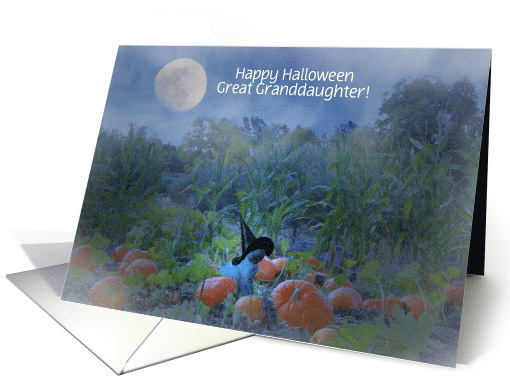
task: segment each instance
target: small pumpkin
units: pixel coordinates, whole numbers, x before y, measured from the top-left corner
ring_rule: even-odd
[[[365,309],[370,310],[378,310],[382,308],[382,300],[380,299],[368,299],[364,301],[362,305]]]
[[[202,303],[209,307],[213,307],[217,304],[222,302],[228,297],[228,293],[234,293],[236,284],[232,278],[224,276],[216,277],[209,278],[205,280],[199,284],[195,293],[195,297],[200,300],[200,293]]]
[[[325,287],[331,290],[334,290],[338,288],[338,284],[336,282],[334,278],[330,278],[325,281],[324,286]],[[346,279],[343,284],[343,287],[355,288],[354,287],[351,281],[347,279]]]
[[[132,262],[138,259],[145,259],[150,260],[147,251],[144,251],[140,249],[131,249],[124,257],[121,263],[120,267],[118,271],[121,275],[124,275],[125,270],[127,269]]]
[[[287,324],[293,327],[297,327],[306,328],[311,334],[327,326],[332,322],[333,316],[333,309],[327,298],[312,284],[304,280],[288,280],[281,283],[272,291],[271,296],[272,299],[281,319],[287,322]]]
[[[339,335],[338,334],[337,330],[330,328],[322,328],[314,333],[310,340],[310,343],[317,344],[326,344],[333,338],[337,337]]]
[[[126,293],[126,289],[121,279],[116,276],[108,276],[95,283],[90,290],[87,298],[89,303],[93,305],[103,307],[122,310],[127,300]]]
[[[143,278],[142,281],[146,281],[148,276],[151,274],[158,274],[159,270],[157,266],[154,261],[143,258],[140,258],[135,260],[127,267],[123,273],[125,277],[133,277],[138,274],[143,274]]]
[[[69,264],[70,268],[72,266],[89,270],[91,272],[95,272],[96,266],[92,261],[93,252],[90,245],[83,245],[73,249]]]
[[[320,261],[314,257],[311,257],[307,259],[306,263],[315,267],[315,269],[319,271],[320,269],[319,270],[320,265]]]
[[[124,259],[125,255],[129,252],[129,250],[125,245],[121,245],[117,247],[116,247],[113,252],[112,255],[113,260],[116,262],[120,262]]]
[[[341,287],[336,289],[328,294],[328,298],[331,304],[335,310],[342,308],[355,309],[359,308],[362,305],[363,301],[361,296],[355,289],[346,287]]]
[[[273,264],[275,267],[277,271],[277,272],[286,269],[288,264],[289,260],[288,258],[280,257],[282,258],[277,258],[272,260]]]
[[[266,256],[258,263],[258,270],[255,277],[256,280],[265,281],[270,281],[274,279],[275,278],[278,271],[277,270],[271,259]]]
[[[424,304],[422,297],[417,295],[408,295],[401,298],[400,300],[407,308],[413,315],[416,320],[418,320],[420,315],[425,311]],[[436,315],[435,311],[430,303],[426,300],[426,311],[434,315]]]
[[[448,298],[446,299],[451,300],[452,300],[461,307],[463,303],[464,291],[464,286],[456,285],[449,285],[442,291],[447,294]]]
[[[392,316],[393,308],[396,305],[403,309],[403,304],[397,297],[393,296],[387,296],[384,300],[384,304],[385,308],[389,313],[390,318]],[[382,299],[367,299],[363,304],[364,307],[368,310],[378,310],[382,309]]]
[[[238,315],[242,315],[245,311],[251,321],[260,320],[262,324],[265,320],[265,316],[261,315],[263,305],[263,301],[261,297],[257,296],[249,295],[251,296],[244,296],[238,299],[235,304],[235,308]]]

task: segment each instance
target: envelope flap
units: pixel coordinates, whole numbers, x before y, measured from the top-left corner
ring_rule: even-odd
[[[46,312],[117,374],[121,373],[129,357],[133,354],[143,341],[151,332],[161,319],[132,313],[68,302],[61,300],[60,295],[67,269],[67,264],[60,265],[7,275],[8,279],[12,282]]]

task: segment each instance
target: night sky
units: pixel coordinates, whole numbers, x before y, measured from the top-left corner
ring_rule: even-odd
[[[164,142],[178,145],[183,142],[184,135],[191,130],[193,120],[200,115],[218,120],[226,118],[239,125],[243,124],[243,117],[256,116],[263,119],[268,125],[275,123],[285,124],[292,130],[298,125],[314,129],[318,134],[329,131],[350,120],[360,125],[373,126],[386,92],[391,93],[395,83],[403,77],[418,78],[428,75],[436,76],[448,85],[467,76],[477,87],[479,107],[484,105],[490,58],[490,50],[460,49],[383,49],[323,48],[257,48],[235,47],[156,47],[120,46],[118,52],[101,127],[126,131],[131,122],[136,127],[147,127],[148,133],[157,137]],[[320,97],[311,97],[260,95],[255,94],[256,81],[250,94],[220,94],[217,90],[218,83],[222,81],[230,83],[250,83],[235,77],[238,68],[279,71],[277,85],[292,85],[297,81],[280,81],[284,69],[347,72],[354,72],[353,82],[307,82],[313,86],[346,86],[364,88],[370,87],[368,99],[364,94],[359,98],[336,98],[326,101]],[[207,75],[207,88],[204,98],[195,108],[185,112],[170,111],[159,102],[154,89],[154,79],[163,66],[177,58],[191,58],[202,65]],[[300,86],[305,82],[298,81]]]

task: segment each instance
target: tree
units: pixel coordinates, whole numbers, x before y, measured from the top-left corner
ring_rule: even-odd
[[[398,142],[399,145],[410,145],[410,137],[424,144],[436,144],[444,138],[448,139],[447,149],[452,150],[463,149],[468,142],[480,136],[483,119],[481,113],[476,104],[477,99],[475,86],[467,77],[449,86],[440,80],[426,76],[422,78],[412,80],[405,78],[398,81],[394,86],[394,92],[384,100],[379,110],[379,114],[385,118],[376,121],[376,127],[389,131],[393,142]]]
[[[292,133],[290,137],[290,143],[293,148],[302,146],[306,143],[319,144],[319,139],[312,130],[308,128],[304,128],[298,125]]]

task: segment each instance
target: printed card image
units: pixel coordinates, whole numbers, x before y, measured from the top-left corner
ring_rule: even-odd
[[[316,344],[455,367],[467,265],[469,255],[491,54],[490,50],[185,47],[146,47],[124,46],[119,49],[97,143],[62,298],[76,302]]]

